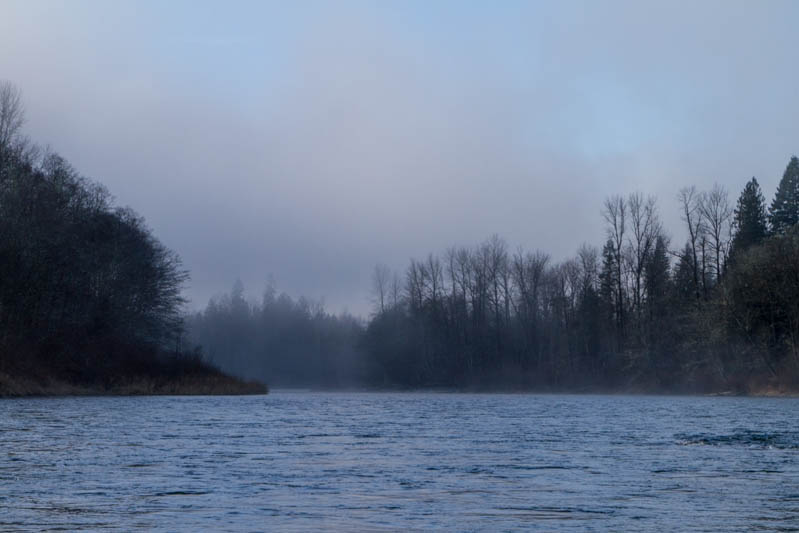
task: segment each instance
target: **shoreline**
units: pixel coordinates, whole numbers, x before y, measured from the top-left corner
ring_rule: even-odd
[[[262,395],[270,393],[268,387],[264,384],[253,381],[244,381],[227,375],[191,376],[171,380],[166,378],[134,378],[118,383],[102,385],[77,384],[62,380],[47,378],[40,380],[24,377],[16,377],[0,373],[0,398],[24,398],[70,396],[171,396],[240,395]]]
[[[112,384],[77,384],[54,378],[37,379],[0,373],[0,398],[104,396],[150,396],[265,395],[271,392],[268,386],[256,381],[245,381],[225,374],[186,376],[176,379],[144,377],[136,377]],[[566,395],[641,396],[727,397],[744,398],[799,398],[799,391],[783,386],[754,386],[745,391],[721,390],[717,391],[685,390],[648,390],[638,387],[614,389],[599,388],[567,389],[480,387],[383,388],[379,387],[289,387],[275,389],[282,392],[339,393],[398,393],[471,394]]]
[[[377,394],[381,393],[398,394],[466,394],[489,395],[542,395],[613,396],[718,397],[755,398],[799,398],[799,390],[764,388],[754,389],[746,392],[724,391],[693,391],[643,390],[639,388],[617,389],[564,389],[560,390],[554,389],[482,388],[449,388],[443,387],[419,388],[337,387],[274,387],[273,392],[298,393],[328,393]]]

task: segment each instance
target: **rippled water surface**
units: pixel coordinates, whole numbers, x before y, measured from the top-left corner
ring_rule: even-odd
[[[264,397],[151,397],[0,400],[0,530],[87,529],[195,531],[417,530],[440,528],[457,530],[624,531],[799,531],[799,399],[517,395],[306,393],[279,391]]]

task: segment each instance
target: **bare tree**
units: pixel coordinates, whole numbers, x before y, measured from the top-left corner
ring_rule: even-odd
[[[538,336],[539,323],[539,303],[543,280],[549,260],[549,256],[541,251],[525,254],[521,249],[513,256],[512,267],[513,282],[518,292],[519,303],[518,307],[521,320],[524,327],[524,337],[528,352],[536,358],[536,363],[540,365],[540,356]]]
[[[426,261],[423,265],[424,278],[425,282],[425,287],[427,294],[427,298],[431,303],[434,310],[437,310],[440,302],[444,283],[443,280],[443,267],[438,256],[430,253]]]
[[[391,288],[391,272],[388,266],[381,264],[377,264],[374,269],[372,277],[372,296],[378,313],[382,314],[385,310],[386,304]]]
[[[658,236],[661,232],[661,224],[657,213],[655,196],[650,196],[645,199],[643,194],[637,192],[629,195],[627,203],[629,212],[631,234],[628,240],[629,260],[631,269],[633,289],[633,305],[640,328],[642,313],[642,304],[644,289],[643,282],[647,261],[654,248]]]
[[[402,285],[398,274],[394,271],[392,278],[390,286],[390,290],[391,304],[392,308],[396,308],[399,304],[401,297],[402,289]]]
[[[509,313],[509,302],[507,302],[509,283],[508,258],[506,242],[497,235],[493,235],[484,245],[487,246],[488,262],[488,272],[491,288],[490,300],[494,311],[494,317],[497,328],[504,323],[506,318]]]
[[[421,310],[423,306],[424,290],[424,266],[416,260],[412,259],[406,273],[406,280],[405,291],[407,295],[407,300],[412,310],[417,311]]]
[[[688,258],[692,268],[692,273],[695,296],[698,300],[700,296],[699,286],[700,288],[700,270],[698,246],[701,246],[703,237],[705,230],[701,214],[700,207],[702,202],[700,193],[698,193],[695,186],[692,186],[681,189],[678,194],[678,200],[680,203],[682,211],[682,217],[687,226],[689,237],[688,245],[692,256]]]
[[[702,195],[699,207],[701,215],[709,237],[715,271],[716,283],[720,280],[725,266],[731,240],[731,226],[733,211],[727,190],[719,184],[715,184],[709,193]]]
[[[624,239],[626,228],[627,205],[623,198],[617,194],[605,200],[604,207],[602,214],[606,222],[606,230],[615,264],[616,272],[615,280],[616,304],[616,322],[620,343],[623,336],[625,322],[624,311],[624,297],[623,254]]]
[[[578,260],[580,264],[582,273],[581,293],[585,294],[589,289],[596,289],[598,283],[599,269],[599,252],[597,248],[585,243],[578,249]]]
[[[21,91],[16,86],[9,82],[5,81],[0,81],[0,149],[10,146],[15,137],[18,135],[21,128],[25,121],[25,114]]]

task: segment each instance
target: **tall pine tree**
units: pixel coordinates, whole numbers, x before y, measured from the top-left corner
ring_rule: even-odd
[[[771,205],[769,215],[772,231],[776,234],[783,234],[790,228],[799,222],[799,159],[794,155],[787,166],[779,185],[774,199]]]
[[[734,213],[734,224],[736,231],[732,242],[731,255],[733,259],[735,255],[754,245],[763,241],[767,234],[767,222],[765,200],[757,181],[754,176],[746,185],[738,200],[737,206]]]

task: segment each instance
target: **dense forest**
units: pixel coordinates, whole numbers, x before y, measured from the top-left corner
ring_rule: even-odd
[[[238,390],[239,382],[226,376],[180,345],[183,332],[183,285],[188,276],[177,255],[163,246],[153,235],[141,217],[129,208],[115,207],[107,189],[83,177],[60,156],[38,147],[21,134],[25,114],[19,89],[8,83],[0,83],[0,394],[83,390],[90,391],[125,390],[132,392],[184,392],[191,388],[187,383],[192,380],[196,391],[212,392],[216,389]]]
[[[266,290],[262,304],[247,304],[240,282],[230,294],[212,300],[207,309],[190,318],[190,332],[216,362],[233,372],[265,378],[278,385],[330,386],[360,384],[373,387],[414,388],[432,387],[477,389],[765,392],[771,390],[797,390],[799,378],[799,159],[792,156],[769,208],[755,178],[747,182],[734,205],[727,190],[717,184],[709,192],[690,187],[680,190],[677,201],[688,240],[675,246],[662,224],[656,198],[639,193],[608,197],[601,208],[607,239],[600,248],[584,244],[574,257],[557,263],[543,251],[512,250],[498,235],[477,246],[453,248],[411,262],[402,276],[379,264],[372,278],[374,312],[367,322],[327,314],[320,306]]]

